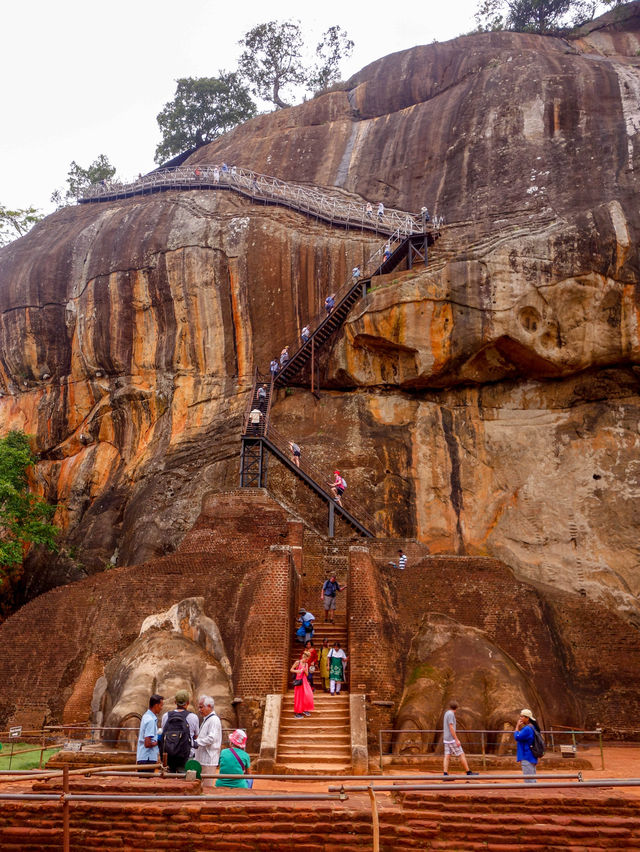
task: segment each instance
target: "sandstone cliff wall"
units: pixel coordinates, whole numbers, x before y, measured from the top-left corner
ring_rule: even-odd
[[[638,3],[570,40],[509,33],[476,35],[393,54],[365,68],[338,90],[286,111],[259,117],[192,155],[191,163],[227,160],[287,179],[340,188],[407,209],[428,205],[449,223],[427,270],[392,277],[353,312],[326,365],[323,381],[332,390],[318,406],[302,392],[278,397],[272,415],[329,469],[338,460],[366,505],[393,535],[415,536],[437,551],[499,556],[522,577],[585,593],[637,619],[638,537],[633,507],[638,495],[636,468],[640,414],[637,387],[639,98]],[[236,484],[239,422],[251,373],[297,335],[324,298],[373,247],[374,239],[320,225],[299,214],[212,192],[183,192],[61,210],[0,254],[0,428],[21,427],[33,433],[42,456],[36,475],[42,492],[61,503],[59,519],[70,548],[65,558],[34,564],[28,593],[103,567],[112,558],[132,564],[173,551],[194,521],[204,491]],[[275,475],[274,488],[296,490]]]

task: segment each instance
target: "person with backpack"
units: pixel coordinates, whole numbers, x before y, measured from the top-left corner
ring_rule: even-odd
[[[189,694],[186,690],[178,690],[175,696],[176,709],[164,714],[162,718],[162,752],[167,755],[167,764],[169,772],[175,773],[184,771],[185,765],[191,754],[193,743],[199,732],[199,724],[198,717],[188,710]]]
[[[338,583],[335,574],[333,574],[324,582],[321,593],[321,600],[323,601],[325,616],[324,621],[333,623],[334,619],[334,615],[336,608],[336,594],[346,589],[346,585],[342,586]]]
[[[538,759],[545,752],[539,726],[530,709],[522,709],[514,733],[514,738],[517,744],[517,760],[521,765],[523,775],[526,783],[536,783],[535,778]]]

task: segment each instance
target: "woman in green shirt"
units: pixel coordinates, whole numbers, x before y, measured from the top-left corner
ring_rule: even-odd
[[[218,778],[215,787],[229,787],[246,788],[254,786],[252,780],[245,777],[250,772],[250,759],[244,748],[247,741],[247,733],[241,729],[237,729],[229,735],[229,748],[223,749],[220,754],[218,773],[222,775],[238,774],[239,778]]]

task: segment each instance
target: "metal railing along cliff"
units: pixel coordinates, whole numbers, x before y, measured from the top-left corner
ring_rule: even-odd
[[[425,227],[420,216],[410,212],[389,208],[382,215],[367,213],[366,202],[343,199],[317,188],[288,182],[240,167],[232,167],[225,171],[221,165],[207,164],[192,164],[160,169],[128,183],[108,182],[90,185],[78,199],[79,203],[85,203],[112,200],[173,189],[230,189],[256,200],[271,202],[292,208],[308,215],[312,215],[334,224],[348,225],[389,235],[398,232],[404,236],[422,233]]]

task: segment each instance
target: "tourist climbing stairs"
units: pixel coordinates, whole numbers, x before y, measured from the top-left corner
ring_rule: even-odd
[[[434,232],[405,236],[398,232],[389,238],[385,244],[379,248],[369,260],[361,276],[351,278],[335,295],[335,306],[328,314],[325,308],[309,324],[311,335],[278,371],[275,377],[275,387],[284,387],[309,364],[313,364],[317,352],[343,324],[354,305],[366,296],[372,278],[390,273],[405,261],[410,269],[417,261],[426,265],[428,258],[428,245],[436,239],[438,233]]]
[[[351,768],[351,746],[349,693],[343,684],[341,693],[333,696],[324,691],[322,679],[318,669],[314,675],[314,710],[309,717],[295,718],[294,705],[293,674],[289,680],[289,688],[283,697],[276,762],[279,768],[285,771],[306,772],[349,772]],[[321,648],[323,639],[327,638],[331,646],[338,640],[348,656],[346,617],[344,613],[337,614],[335,624],[322,623],[322,605],[318,600],[319,605],[314,614],[318,613],[313,641],[317,651]],[[301,656],[303,645],[294,638],[289,659],[289,667]],[[348,684],[349,670],[347,665],[346,679]]]

